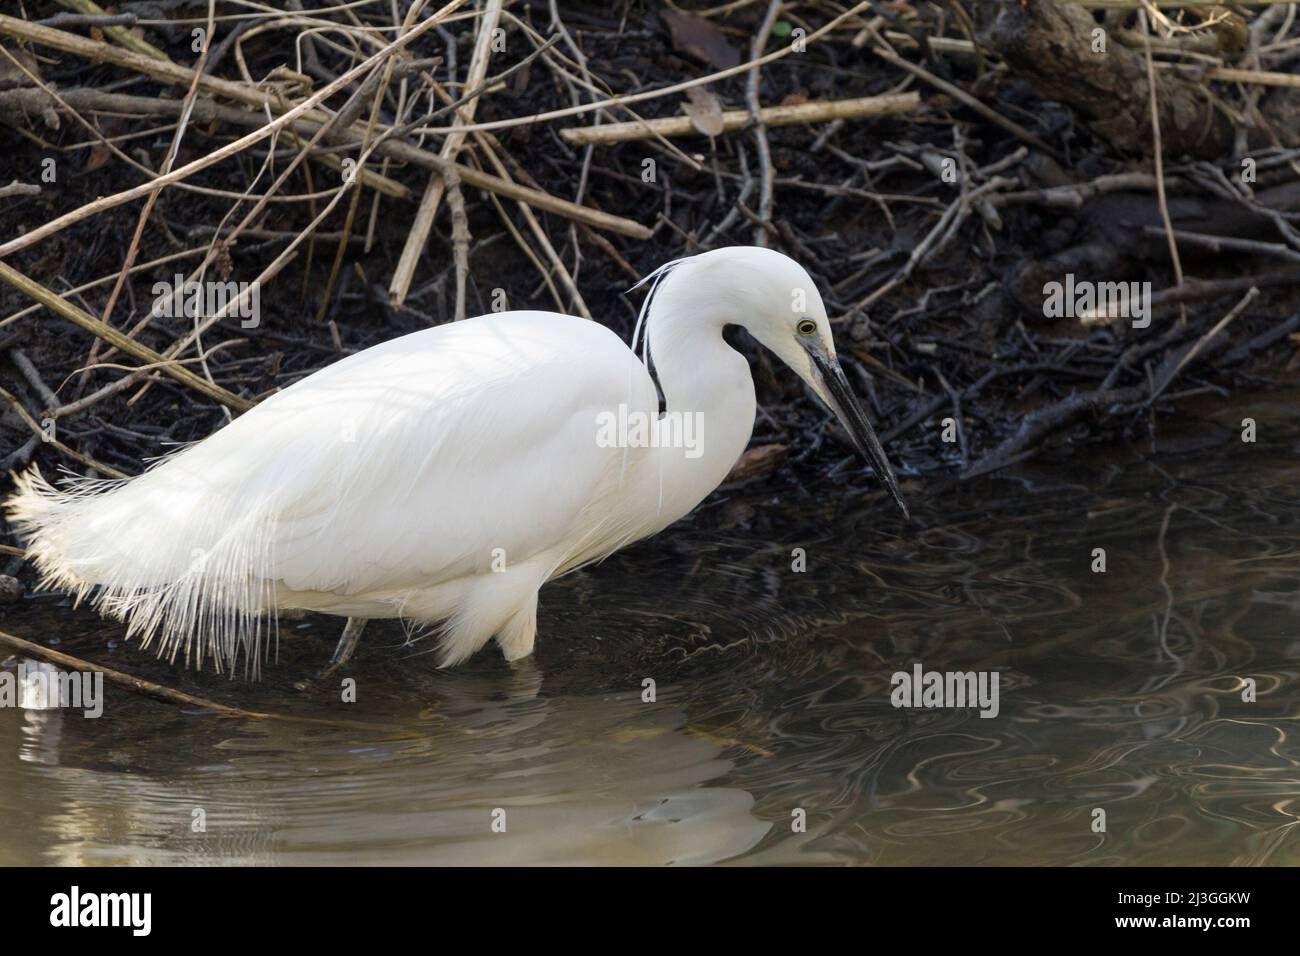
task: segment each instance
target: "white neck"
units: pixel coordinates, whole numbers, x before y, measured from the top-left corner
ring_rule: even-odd
[[[660,484],[662,528],[690,511],[722,482],[744,450],[752,434],[756,407],[754,385],[747,360],[723,340],[724,317],[702,313],[698,300],[688,309],[685,298],[673,294],[671,276],[652,302],[646,330],[651,355],[666,402],[665,421],[671,416],[691,416],[699,432],[697,449],[689,451],[680,447],[655,448],[655,465]]]

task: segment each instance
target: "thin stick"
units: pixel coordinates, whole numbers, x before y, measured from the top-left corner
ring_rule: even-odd
[[[0,646],[7,646],[25,656],[81,673],[102,674],[107,683],[133,694],[178,707],[207,711],[224,716],[263,720],[273,720],[372,731],[392,732],[400,729],[377,724],[354,721],[327,720],[302,716],[245,710],[192,695],[28,641],[0,630]]]
[[[106,24],[102,26],[104,33],[121,46],[134,52],[160,61],[171,62],[166,53],[132,33],[125,26]],[[91,0],[55,0],[62,6],[79,13],[107,20],[111,19],[107,11]]]
[[[46,435],[40,423],[35,420],[17,398],[0,386],[0,397],[8,401],[23,422],[40,438],[81,463],[113,478],[126,479],[128,475],[109,466],[101,463],[75,450],[63,443]]]
[[[23,292],[64,318],[83,328],[119,349],[149,364],[157,364],[162,372],[237,411],[244,411],[252,407],[253,403],[201,378],[182,366],[169,361],[151,349],[135,341],[116,329],[107,325],[0,260],[0,279]]]
[[[397,309],[403,305],[410,288],[419,259],[424,250],[440,203],[448,184],[445,174],[436,170],[430,178],[407,236],[389,287],[389,303]],[[481,20],[463,90],[477,90],[483,86],[490,58],[493,35],[499,20],[504,0],[488,0]],[[467,134],[461,132],[447,135],[439,152],[440,158],[453,163],[461,149]],[[473,122],[479,98],[476,94],[456,110],[457,121],[464,123]],[[458,306],[463,304],[463,287],[458,280]],[[464,318],[458,307],[457,318]],[[460,274],[460,261],[458,257],[458,278]]]
[[[44,410],[52,410],[60,406],[60,400],[44,381],[35,366],[25,353],[20,348],[11,348],[9,352],[11,359],[22,375],[46,404]]]
[[[911,112],[919,107],[921,100],[916,91],[852,99],[760,108],[758,117],[765,126],[779,127],[804,123],[822,123],[840,119],[851,119]],[[626,122],[589,127],[567,128],[560,131],[562,138],[576,145],[597,144],[601,145],[649,139],[659,136],[674,137],[700,134],[689,117],[682,116]],[[749,110],[729,110],[722,113],[724,131],[732,131],[742,128],[750,119]]]
[[[41,194],[41,186],[34,184],[25,184],[14,178],[7,186],[0,186],[0,199],[7,198],[11,196],[33,196]]]
[[[1300,75],[1267,71],[1248,70],[1222,67],[1212,67],[1204,73],[1206,79],[1270,86],[1300,88]]]
[[[1162,290],[1152,295],[1150,305],[1152,310],[1174,304],[1207,299],[1248,290],[1251,286],[1270,287],[1284,286],[1293,287],[1300,283],[1300,269],[1283,269],[1228,279],[1208,280],[1188,279],[1183,285]]]
[[[1238,303],[1212,328],[1197,340],[1195,344],[1180,358],[1174,366],[1162,379],[1158,386],[1154,388],[1147,402],[1148,406],[1156,400],[1174,380],[1178,375],[1203,349],[1211,341],[1229,324],[1236,319],[1259,294],[1259,289],[1252,286]]]
[[[916,76],[932,86],[954,97],[975,112],[1026,142],[1059,159],[1059,153],[1039,138],[1013,121],[1003,116],[958,86],[943,79],[898,55],[889,47],[887,42],[873,26],[868,25],[867,29],[877,42],[872,47],[872,52],[879,58]]]
[[[456,285],[455,292],[454,321],[463,321],[466,317],[466,292],[469,273],[469,245],[471,238],[466,210],[458,176],[454,173],[445,178],[445,187],[451,222],[451,235]]]
[[[1227,250],[1256,253],[1286,259],[1293,262],[1300,262],[1300,253],[1284,244],[1194,232],[1176,229],[1173,234],[1177,240],[1215,252]],[[1148,226],[1143,229],[1145,235],[1160,236],[1165,234],[1162,227]]]
[[[108,683],[134,694],[180,707],[208,710],[222,715],[261,719],[270,718],[270,714],[246,711],[198,697],[78,658],[23,639],[0,630],[0,645],[7,646],[28,657],[82,673],[102,673]]]
[[[1158,204],[1167,237],[1175,278],[1175,286],[1183,285],[1183,274],[1172,222],[1168,208],[1163,168],[1162,143],[1157,100],[1157,88],[1150,42],[1150,28],[1146,8],[1139,10],[1139,22],[1142,30],[1150,99],[1150,107]],[[1186,309],[1180,305],[1180,321],[1186,321]]]
[[[178,259],[204,254],[205,248],[199,248],[179,251],[134,266],[131,270],[132,274],[159,266]],[[116,274],[110,273],[67,290],[66,295],[71,296],[76,295],[93,288],[115,280]],[[18,310],[0,320],[0,327],[4,327],[25,316],[37,312],[43,307],[39,304],[34,304]]]
[[[999,194],[989,197],[989,201],[996,206],[1024,203],[1040,203],[1049,207],[1076,209],[1082,208],[1086,200],[1114,191],[1158,188],[1156,178],[1152,174],[1135,172],[1104,175],[1088,182]]]
[[[751,43],[751,59],[756,62],[746,77],[746,99],[748,115],[753,122],[753,134],[759,169],[759,197],[754,242],[756,246],[767,247],[774,202],[772,163],[766,125],[762,120],[759,99],[759,90],[761,71],[760,59],[782,5],[782,0],[769,0],[768,8]]]

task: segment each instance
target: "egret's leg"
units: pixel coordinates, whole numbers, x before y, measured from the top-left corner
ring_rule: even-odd
[[[344,630],[334,652],[329,666],[322,674],[329,675],[347,663],[355,651],[368,619],[348,617]]]
[[[506,622],[496,635],[497,642],[506,660],[513,661],[527,657],[533,653],[536,633],[537,595],[535,591],[528,600],[525,606],[516,611]]]

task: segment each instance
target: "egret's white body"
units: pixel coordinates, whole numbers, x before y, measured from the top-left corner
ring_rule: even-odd
[[[660,417],[659,394],[647,368],[613,332],[595,322],[554,313],[523,311],[491,314],[414,333],[349,356],[277,393],[207,438],[126,482],[92,482],[57,491],[34,470],[22,475],[7,507],[47,585],[73,587],[169,656],[233,667],[241,651],[252,660],[276,609],[300,608],[357,618],[396,618],[442,626],[442,663],[463,662],[494,636],[508,660],[526,656],[534,649],[538,590],[547,580],[664,528],[693,509],[722,481],[748,443],[757,407],[748,362],[722,339],[724,324],[743,323],[817,388],[810,358],[774,343],[775,333],[745,318],[770,314],[798,287],[810,296],[803,319],[818,322],[816,347],[834,352],[820,299],[803,268],[774,251],[737,247],[672,263],[650,304],[646,333],[668,413],[695,413],[703,429],[694,448],[598,442],[598,424],[612,415]],[[787,307],[776,320],[792,326],[798,316]]]

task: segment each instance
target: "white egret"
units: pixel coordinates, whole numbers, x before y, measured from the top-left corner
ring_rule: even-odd
[[[336,667],[350,656],[367,618],[393,618],[440,626],[441,665],[461,663],[495,637],[506,659],[525,658],[535,647],[538,591],[545,582],[667,527],[693,509],[724,479],[751,437],[757,402],[748,362],[723,339],[724,326],[740,325],[793,369],[838,416],[905,515],[907,511],[886,455],[838,364],[824,305],[806,270],[780,252],[732,246],[668,263],[647,277],[655,282],[641,315],[666,410],[645,363],[609,329],[589,320],[540,311],[501,312],[416,332],[346,357],[277,393],[211,435],[126,481],[76,479],[57,490],[34,468],[21,475],[6,507],[47,587],[67,588],[128,625],[127,633],[171,659],[233,669],[241,652],[257,671],[262,639],[274,629],[278,609],[306,609],[350,618],[334,658]]]

